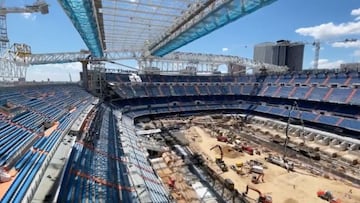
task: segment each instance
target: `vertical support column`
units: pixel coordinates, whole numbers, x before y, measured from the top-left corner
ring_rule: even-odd
[[[81,61],[82,67],[82,72],[81,79],[83,87],[84,87],[87,91],[89,87],[88,70],[87,64],[88,66],[88,61]]]
[[[9,48],[9,41],[7,33],[7,27],[6,14],[2,15],[0,15],[0,53],[1,53],[7,49]]]

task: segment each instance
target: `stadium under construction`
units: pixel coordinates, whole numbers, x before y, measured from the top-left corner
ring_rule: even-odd
[[[1,57],[0,78],[18,78],[18,82],[1,82],[0,91],[0,202],[181,202],[295,203],[310,202],[353,203],[360,202],[360,72],[356,67],[328,70],[317,70],[289,71],[287,67],[268,64],[237,56],[179,52],[175,50],[224,26],[244,16],[277,2],[273,0],[201,0],[171,1],[57,0],[88,47],[89,51],[45,54],[33,54],[27,44],[15,44]],[[82,64],[81,83],[25,82],[26,69],[30,65],[63,63],[78,62]],[[0,10],[0,18],[11,12],[50,12],[47,3],[38,0],[34,5],[23,8]],[[117,61],[130,59],[138,61],[138,68],[134,68]],[[120,65],[123,69],[107,69],[105,63]],[[219,67],[226,65],[228,73],[219,72]],[[2,31],[0,43],[8,43]]]

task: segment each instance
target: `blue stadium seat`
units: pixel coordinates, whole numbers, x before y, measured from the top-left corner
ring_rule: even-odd
[[[322,101],[328,92],[330,88],[326,87],[315,87],[308,98],[310,100],[318,101]]]

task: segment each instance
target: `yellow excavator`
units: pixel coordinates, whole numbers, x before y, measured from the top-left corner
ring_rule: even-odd
[[[212,150],[216,148],[219,148],[220,152],[220,157],[216,157],[215,161],[216,163],[223,172],[227,172],[228,171],[228,167],[227,166],[223,160],[223,153],[222,149],[220,145],[216,145],[213,147],[209,149]]]

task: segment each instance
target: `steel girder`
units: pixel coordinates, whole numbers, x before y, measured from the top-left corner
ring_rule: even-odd
[[[58,0],[58,1],[70,19],[82,38],[89,49],[91,53],[94,57],[102,57],[104,48],[103,43],[101,40],[101,34],[100,30],[98,26],[96,15],[97,14],[94,10],[94,4],[93,6],[94,1],[90,0]]]
[[[104,52],[103,57],[97,58],[92,58],[90,53],[88,52],[65,52],[63,53],[58,53],[36,54],[32,54],[29,59],[29,63],[32,65],[51,64],[65,63],[78,62],[87,60],[98,61],[119,60],[136,59],[141,57],[141,53],[137,52]]]
[[[167,31],[165,36],[162,36],[157,42],[153,43],[149,50],[152,55],[159,56],[163,56],[177,49],[222,27],[238,19],[255,11],[276,1],[277,0],[209,0],[203,5],[188,16],[183,22],[173,26],[172,30]]]
[[[270,72],[285,72],[289,69],[286,67],[280,66],[254,61],[254,60],[237,56],[224,55],[206,54],[196,53],[176,52],[166,55],[162,57],[153,56],[149,56],[145,57],[139,52],[105,52],[104,57],[98,58],[91,58],[88,52],[70,52],[66,53],[37,54],[31,54],[28,60],[31,65],[47,64],[62,63],[77,62],[86,60],[93,61],[109,61],[122,60],[133,59],[139,61],[143,61],[142,64],[147,63],[153,64],[155,65],[158,61],[162,67],[164,63],[173,62],[186,64],[208,64],[206,65],[209,69],[216,70],[211,67],[217,67],[223,64],[227,65],[232,64],[236,64],[251,68],[255,71],[258,71],[262,68],[266,68]]]

